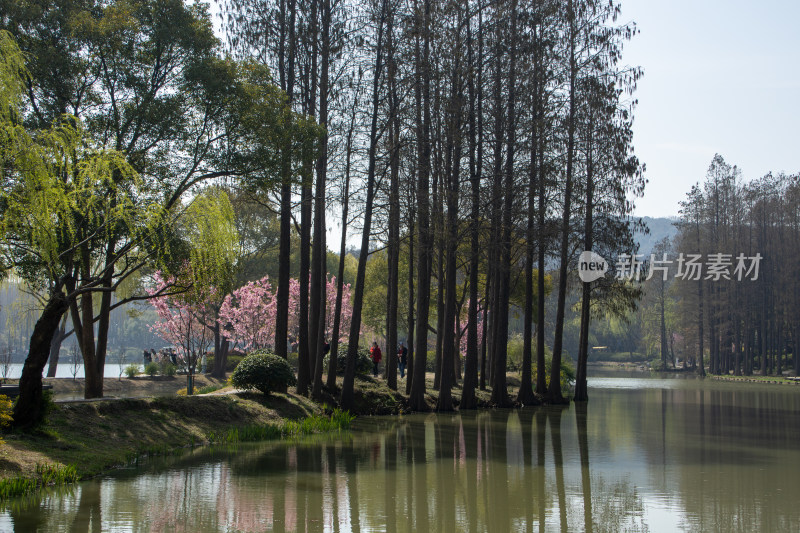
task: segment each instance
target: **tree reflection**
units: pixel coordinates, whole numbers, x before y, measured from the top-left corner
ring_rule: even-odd
[[[581,470],[581,480],[584,511],[584,530],[588,533],[593,533],[591,489],[591,480],[589,464],[589,451],[587,431],[587,406],[586,402],[575,402],[575,409],[577,428]]]
[[[90,482],[81,487],[77,512],[73,520],[69,530],[72,533],[83,533],[87,532],[98,533],[102,532],[101,511],[101,484],[97,482]],[[36,531],[36,529],[26,530],[29,531]]]
[[[559,518],[560,530],[565,533],[568,530],[567,525],[567,515],[563,468],[563,459],[561,435],[561,424],[562,406],[547,407],[547,416],[550,429],[553,451],[557,493],[559,509]]]
[[[72,493],[43,493],[26,506],[8,503],[0,528],[18,531],[99,531],[103,529],[201,531],[385,531],[403,533],[415,531],[607,531],[647,529],[652,494],[676,494],[668,504],[676,525],[691,529],[800,530],[793,492],[798,472],[788,440],[797,441],[797,433],[784,429],[742,442],[747,422],[734,419],[743,409],[740,398],[724,394],[653,390],[640,393],[621,393],[565,409],[547,407],[437,415],[412,415],[387,421],[380,419],[342,439],[245,445],[224,453],[209,453],[193,462],[184,456],[169,470],[154,468],[79,485]],[[787,399],[791,407],[800,405],[793,395]],[[730,467],[736,455],[742,464]],[[711,409],[711,397],[721,408]]]

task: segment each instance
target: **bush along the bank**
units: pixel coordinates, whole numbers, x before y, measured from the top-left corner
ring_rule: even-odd
[[[148,376],[152,377],[156,376],[159,372],[159,366],[158,364],[154,362],[149,362],[145,367],[144,371]]]
[[[10,425],[12,421],[13,405],[11,400],[5,395],[0,395],[0,427],[6,427]],[[5,441],[0,436],[0,444],[3,444]]]
[[[266,395],[276,392],[286,392],[287,388],[296,384],[296,379],[289,363],[281,357],[263,350],[257,350],[247,355],[236,368],[231,376],[230,381],[233,386],[239,389],[250,390],[257,390]]]
[[[166,376],[173,376],[177,373],[177,369],[176,365],[172,363],[167,360],[163,360],[158,363],[158,371],[161,375]]]
[[[356,365],[356,374],[367,374],[371,372],[373,368],[373,364],[371,360],[367,349],[359,347],[357,354]],[[344,375],[346,366],[346,359],[348,348],[348,344],[340,344],[338,348],[336,371],[338,375]],[[327,371],[329,364],[329,354],[325,354],[323,362],[323,368]]]
[[[237,352],[228,352],[226,359],[226,365],[225,372],[232,372],[236,367],[242,361],[245,356]],[[215,364],[215,360],[214,355],[206,355],[206,366],[210,369],[214,368]]]
[[[129,378],[133,378],[140,374],[140,369],[139,365],[135,364],[131,364],[126,367],[125,367],[124,371],[125,375]]]

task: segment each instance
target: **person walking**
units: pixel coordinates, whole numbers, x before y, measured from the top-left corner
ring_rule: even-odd
[[[379,364],[382,359],[382,353],[376,341],[374,341],[371,349],[370,350],[370,357],[373,363],[373,373],[374,377],[378,377],[379,373]]]
[[[405,371],[407,364],[407,355],[408,351],[406,347],[402,341],[398,350],[398,364],[401,378],[404,378]]]

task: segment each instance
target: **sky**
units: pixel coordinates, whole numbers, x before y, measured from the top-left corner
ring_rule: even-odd
[[[635,95],[639,102],[634,120],[634,145],[637,156],[646,164],[646,176],[649,181],[644,197],[636,200],[638,216],[674,216],[678,214],[679,203],[693,184],[704,179],[713,156],[718,152],[729,163],[740,167],[745,182],[771,172],[800,173],[800,134],[800,34],[796,26],[800,16],[800,2],[775,0],[750,1],[732,0],[622,0],[621,22],[635,21],[641,32],[624,47],[623,62],[645,68]]]

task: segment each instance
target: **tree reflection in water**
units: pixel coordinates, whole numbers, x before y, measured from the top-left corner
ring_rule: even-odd
[[[537,408],[360,419],[351,433],[307,441],[266,443],[200,450],[191,455],[83,484],[71,491],[45,493],[24,503],[12,501],[0,515],[0,531],[47,531],[170,530],[177,531],[385,531],[401,533],[416,531],[588,531],[647,530],[668,515],[674,529],[755,529],[800,530],[800,512],[794,502],[798,472],[797,426],[784,423],[800,410],[798,397],[758,397],[760,404],[728,391],[651,390],[594,394],[592,404],[579,404],[564,408]],[[759,422],[756,434],[744,421],[761,415],[770,423]]]

